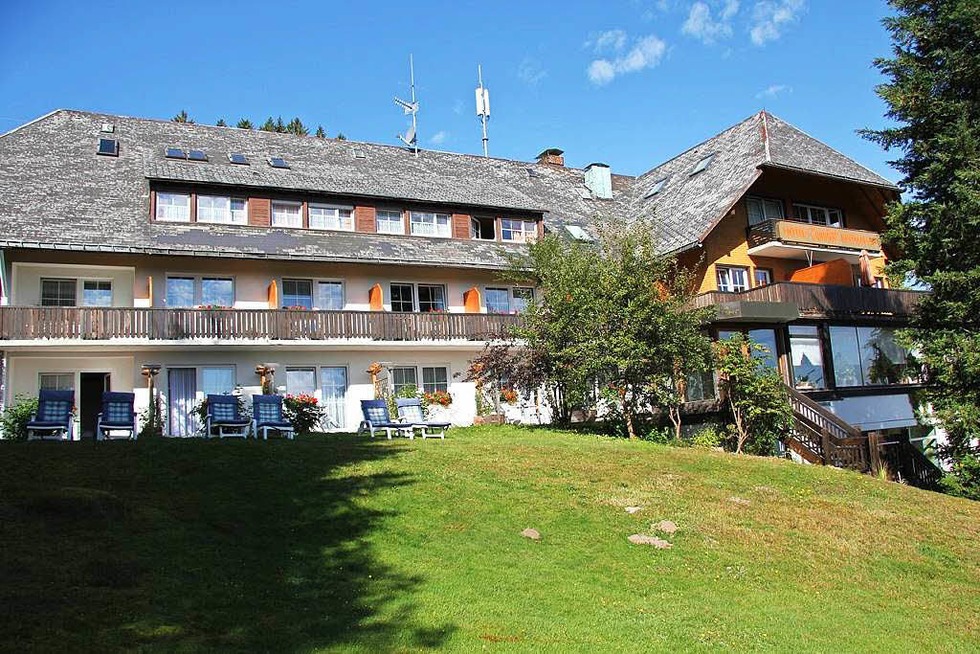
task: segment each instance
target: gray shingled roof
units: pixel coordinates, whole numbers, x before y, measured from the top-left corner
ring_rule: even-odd
[[[757,114],[637,178],[613,175],[614,200],[593,200],[585,190],[582,170],[426,150],[418,155],[399,147],[61,110],[0,136],[0,247],[31,247],[260,258],[376,262],[491,268],[506,266],[506,254],[521,248],[477,241],[265,228],[150,223],[148,179],[321,192],[346,197],[379,198],[443,206],[481,207],[543,215],[548,231],[562,233],[567,224],[589,229],[597,218],[654,216],[664,251],[678,251],[699,242],[768,165],[806,171],[894,189],[894,185],[770,114]],[[205,150],[209,162],[172,161],[164,157],[167,146]],[[119,157],[96,156],[97,139],[109,136],[120,141]],[[274,169],[266,163],[269,156],[282,156],[292,165],[289,170]],[[690,175],[698,160],[712,152],[716,155],[705,171]],[[245,153],[252,165],[232,165],[226,157],[231,152]],[[661,193],[645,198],[654,181],[668,178]],[[113,134],[99,133],[103,122],[115,125]]]

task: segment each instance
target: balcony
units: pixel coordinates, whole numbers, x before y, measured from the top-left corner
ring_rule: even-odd
[[[826,261],[831,259],[844,258],[856,264],[862,250],[867,250],[873,257],[881,253],[881,237],[877,232],[833,227],[788,220],[769,220],[749,226],[747,236],[749,248],[748,255],[795,259],[807,259],[809,254],[816,261]]]
[[[132,340],[139,341],[219,340],[236,341],[313,341],[336,340],[401,341],[484,341],[493,339],[520,321],[520,316],[487,314],[370,312],[362,311],[309,311],[287,310],[119,308],[0,307],[0,345],[5,341],[67,340],[82,341]]]
[[[872,318],[883,321],[903,321],[912,316],[926,292],[914,291],[787,282],[780,282],[766,286],[735,293],[713,291],[696,296],[691,304],[693,308],[717,306],[719,319],[750,321],[753,306],[762,303],[794,306],[802,318]]]

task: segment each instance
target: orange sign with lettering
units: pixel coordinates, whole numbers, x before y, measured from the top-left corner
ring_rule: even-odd
[[[783,241],[819,246],[847,248],[857,250],[880,251],[881,247],[880,235],[870,231],[846,229],[783,220],[776,223],[776,238]]]

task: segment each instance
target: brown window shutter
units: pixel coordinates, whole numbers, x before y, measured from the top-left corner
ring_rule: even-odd
[[[371,311],[383,311],[383,290],[380,284],[376,284],[369,289],[369,302]]]
[[[470,239],[470,216],[465,214],[454,214],[452,215],[453,237],[459,239]]]
[[[267,198],[255,198],[253,197],[248,199],[248,224],[254,226],[267,227],[271,225],[271,200]]]
[[[463,297],[464,309],[465,313],[481,313],[481,297],[479,289],[477,287],[473,287],[463,293]]]

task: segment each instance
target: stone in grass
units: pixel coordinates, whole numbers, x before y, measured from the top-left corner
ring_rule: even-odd
[[[541,537],[540,533],[536,530],[532,528],[527,528],[520,533],[524,537],[536,541],[540,541]]]
[[[751,504],[750,500],[735,496],[733,496],[728,498],[730,502],[743,506]]]
[[[673,522],[669,520],[663,520],[656,525],[657,530],[668,535],[674,534],[677,530],[677,525]]]
[[[641,534],[634,534],[628,537],[629,542],[639,545],[650,545],[658,549],[667,549],[672,548],[672,544],[658,537]]]
[[[629,506],[625,508],[625,510],[628,514],[634,514],[642,510],[642,507],[638,506]]]

